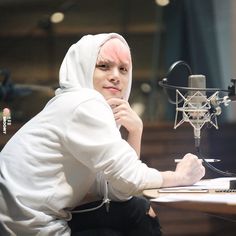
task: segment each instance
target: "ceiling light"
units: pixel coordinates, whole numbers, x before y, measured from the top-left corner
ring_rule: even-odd
[[[146,93],[150,93],[151,92],[151,88],[150,84],[146,83],[142,83],[140,87],[142,92]]]
[[[161,6],[165,6],[169,4],[171,2],[168,0],[155,0],[156,4],[160,5]]]
[[[53,23],[59,23],[63,21],[64,17],[64,13],[60,12],[56,12],[52,14],[50,18],[50,21]]]

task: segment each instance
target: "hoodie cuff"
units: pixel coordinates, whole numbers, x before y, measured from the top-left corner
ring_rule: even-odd
[[[156,188],[160,188],[162,186],[163,182],[163,178],[160,172],[157,170],[153,168],[149,168],[146,174],[146,180],[144,185],[144,189]]]

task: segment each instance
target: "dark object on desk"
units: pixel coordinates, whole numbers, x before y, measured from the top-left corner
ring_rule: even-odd
[[[236,180],[230,180],[230,189],[236,189]]]
[[[214,191],[217,193],[235,193],[236,191],[236,189],[219,189],[218,191],[218,189]]]

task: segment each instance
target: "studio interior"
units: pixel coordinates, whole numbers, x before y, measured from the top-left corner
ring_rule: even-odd
[[[114,32],[121,34],[127,41],[131,49],[133,68],[133,77],[131,95],[129,101],[132,107],[142,119],[144,126],[140,158],[147,165],[162,171],[167,169],[174,170],[176,164],[174,160],[189,152],[195,153],[196,129],[200,129],[201,151],[203,156],[222,160],[212,165],[224,173],[236,172],[236,100],[235,89],[236,67],[236,1],[232,0],[109,0],[0,0],[0,135],[0,151],[7,142],[22,126],[39,112],[55,94],[58,85],[58,75],[60,66],[64,56],[70,45],[77,42],[83,35],[92,34]],[[161,205],[157,206],[164,236],[234,236],[236,229],[236,220],[235,215],[215,214],[191,210],[179,209]],[[195,103],[202,103],[204,99],[204,114],[200,113],[200,122],[196,128],[194,116],[200,111],[190,111],[182,110],[189,107],[189,97],[197,91],[180,88],[191,88],[189,80],[189,75],[203,76],[204,80],[198,91],[203,98],[197,97]],[[215,178],[223,176],[210,168],[206,167],[206,178]],[[177,93],[175,88],[182,93]],[[175,99],[180,99],[179,104]],[[194,83],[193,87],[199,86]]]

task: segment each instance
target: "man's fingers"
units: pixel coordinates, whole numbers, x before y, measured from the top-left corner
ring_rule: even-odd
[[[123,99],[117,98],[110,98],[108,99],[107,100],[108,104],[111,106],[117,105],[116,106],[121,104],[125,101]]]

